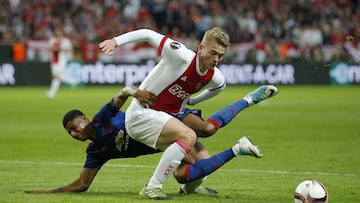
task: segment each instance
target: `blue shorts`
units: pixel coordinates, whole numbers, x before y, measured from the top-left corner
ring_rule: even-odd
[[[193,109],[184,108],[181,112],[176,114],[172,114],[173,116],[177,118],[181,121],[183,121],[186,116],[191,113],[196,115],[202,119],[203,120],[201,116],[201,110],[199,109]]]

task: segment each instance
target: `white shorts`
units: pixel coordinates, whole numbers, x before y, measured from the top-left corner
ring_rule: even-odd
[[[141,142],[151,147],[157,149],[156,144],[158,139],[165,124],[172,116],[164,112],[142,107],[137,100],[133,98],[131,103],[126,111],[125,122],[125,126],[130,137],[137,141]]]

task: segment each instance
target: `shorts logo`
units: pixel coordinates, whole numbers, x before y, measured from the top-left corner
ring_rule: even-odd
[[[186,99],[186,98],[190,97],[190,94],[185,92],[181,86],[177,84],[175,84],[168,89],[169,93],[177,97],[182,99]]]
[[[179,49],[181,45],[180,44],[179,42],[174,42],[176,41],[170,43],[170,47],[173,49]]]

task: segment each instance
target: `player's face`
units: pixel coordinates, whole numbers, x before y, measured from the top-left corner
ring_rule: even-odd
[[[65,129],[73,138],[78,140],[83,141],[87,140],[88,138],[83,132],[85,128],[88,124],[89,122],[86,118],[85,116],[80,116],[70,121],[66,124]]]
[[[226,48],[221,45],[214,40],[210,40],[208,44],[204,45],[200,45],[198,53],[200,66],[201,71],[205,71],[209,69],[213,68],[218,65],[218,63],[222,60],[223,60],[226,49]]]

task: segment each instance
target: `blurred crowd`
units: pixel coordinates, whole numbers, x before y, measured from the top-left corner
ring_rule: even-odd
[[[71,40],[77,52],[77,56],[84,60],[82,52],[86,52],[88,46],[94,48],[102,40],[139,28],[150,28],[172,37],[195,49],[204,32],[215,25],[224,29],[230,36],[232,45],[226,58],[227,62],[237,62],[252,61],[260,63],[273,62],[284,62],[303,58],[315,61],[324,61],[340,59],[360,63],[360,0],[34,0],[0,0],[0,44],[24,43],[28,46],[37,41],[45,41],[54,35],[55,28],[59,27],[63,28],[66,34]],[[146,44],[138,44],[130,50],[148,49]],[[116,59],[103,58],[97,55],[94,60],[102,59],[110,61]]]

